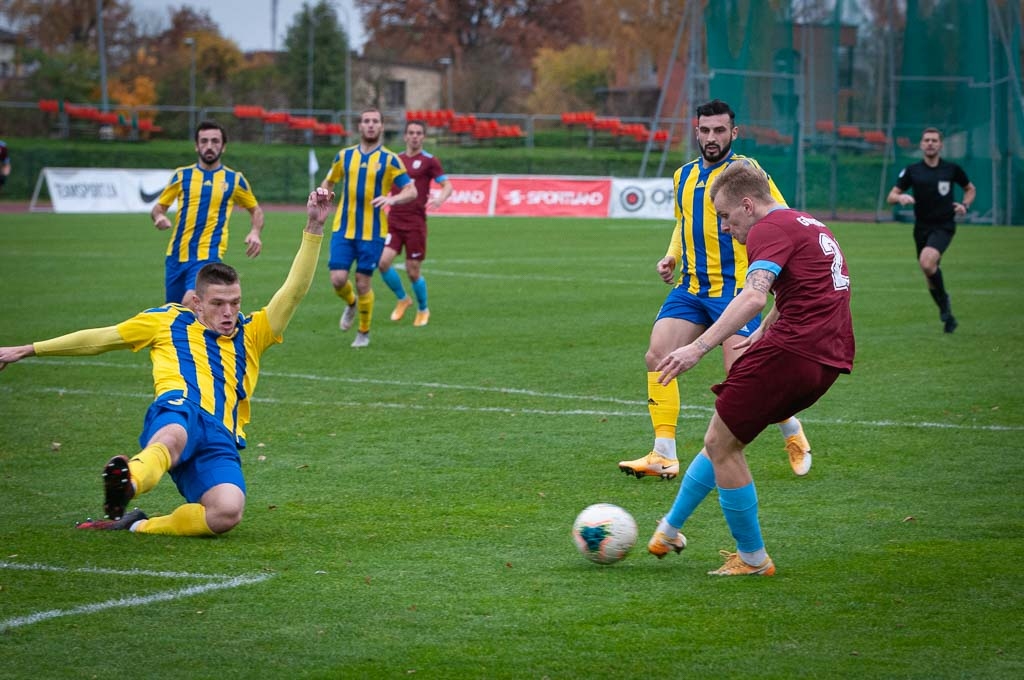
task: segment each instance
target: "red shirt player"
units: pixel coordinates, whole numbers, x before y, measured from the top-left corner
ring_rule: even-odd
[[[851,372],[855,350],[850,305],[850,279],[844,256],[833,234],[823,223],[805,213],[784,207],[773,200],[764,172],[747,163],[734,163],[717,177],[710,186],[710,194],[723,231],[747,246],[749,264],[744,288],[715,323],[693,342],[668,354],[657,368],[663,383],[695,365],[704,354],[733,335],[763,308],[771,291],[776,302],[756,332],[736,345],[747,349],[733,365],[725,380],[711,389],[716,393],[715,411],[705,436],[704,449],[695,457],[685,475],[675,501],[648,544],[648,551],[660,558],[672,551],[680,552],[687,543],[679,528],[708,493],[716,487],[725,518],[738,547],[712,575],[774,575],[776,566],[766,553],[757,514],[757,496],[743,450],[766,426],[786,419],[817,402],[842,373]]]
[[[452,185],[444,173],[440,160],[423,149],[426,124],[420,121],[407,121],[404,136],[406,150],[399,155],[417,190],[417,197],[415,201],[392,207],[388,215],[389,230],[379,265],[381,277],[397,297],[396,306],[390,317],[392,321],[400,321],[411,302],[398,275],[391,266],[395,257],[404,247],[406,255],[405,267],[417,301],[418,309],[413,325],[419,327],[427,325],[429,318],[426,283],[421,274],[421,266],[426,254],[427,222],[426,217],[428,205],[436,210],[452,193]],[[431,180],[441,185],[441,193],[433,197],[430,196]]]

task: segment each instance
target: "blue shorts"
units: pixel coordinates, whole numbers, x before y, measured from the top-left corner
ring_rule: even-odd
[[[372,276],[378,265],[384,246],[384,238],[368,240],[345,238],[342,231],[333,232],[330,247],[330,256],[328,265],[330,270],[349,270],[355,260],[357,264],[356,272],[369,276]]]
[[[153,435],[161,428],[169,424],[180,424],[187,432],[187,444],[177,464],[169,472],[181,495],[190,503],[198,503],[204,493],[218,484],[229,483],[239,487],[245,494],[246,488],[241,468],[241,460],[233,435],[210,414],[203,410],[196,404],[180,397],[180,392],[162,396],[152,403],[147,411],[139,441],[141,447],[145,447]]]
[[[694,295],[682,286],[676,285],[669,294],[659,311],[656,321],[665,318],[682,319],[707,328],[711,326],[722,314],[733,298],[729,297],[705,297]],[[746,338],[760,326],[760,315],[758,315],[736,333]]]
[[[221,260],[208,260],[180,262],[173,256],[168,256],[165,261],[165,302],[182,303],[185,292],[195,289],[196,275],[202,267],[211,262],[217,262]]]

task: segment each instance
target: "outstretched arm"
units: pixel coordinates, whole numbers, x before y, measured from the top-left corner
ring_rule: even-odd
[[[334,197],[333,193],[321,186],[311,193],[307,202],[307,221],[300,247],[285,282],[273,297],[266,307],[268,321],[275,335],[281,335],[290,321],[299,303],[307,292],[311,284],[319,255],[325,221],[331,209],[331,202]]]
[[[0,371],[9,364],[31,356],[46,356],[50,355],[73,356],[93,355],[117,349],[125,349],[130,347],[119,334],[116,326],[82,330],[47,340],[19,346],[0,347]]]

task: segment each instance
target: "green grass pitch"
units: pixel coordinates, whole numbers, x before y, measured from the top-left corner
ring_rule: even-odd
[[[245,521],[234,531],[213,541],[74,530],[74,522],[101,513],[100,467],[113,453],[132,453],[152,388],[147,357],[120,351],[96,357],[31,359],[0,372],[0,673],[6,678],[590,678],[709,677],[1004,678],[1024,675],[1024,398],[1021,391],[1024,320],[1013,285],[1024,249],[1024,228],[961,227],[943,265],[960,329],[946,336],[914,260],[909,224],[834,224],[851,269],[858,352],[855,369],[802,417],[815,454],[813,471],[800,480],[790,473],[777,431],[768,430],[748,448],[768,550],[779,568],[776,577],[716,580],[705,575],[733,545],[713,495],[685,528],[691,547],[659,562],[643,548],[679,483],[632,479],[617,471],[617,461],[642,455],[650,445],[643,358],[653,318],[668,289],[653,270],[669,239],[671,223],[621,220],[436,218],[432,221],[427,276],[433,318],[425,329],[388,321],[394,298],[379,279],[371,347],[354,351],[336,325],[343,306],[328,287],[325,247],[318,276],[280,345],[265,354],[244,461],[249,490]],[[5,215],[0,216],[0,344],[21,344],[85,327],[110,325],[161,302],[165,239],[144,216]],[[248,216],[240,213],[227,260],[241,269],[246,311],[264,305],[287,272],[304,221],[301,213],[269,213],[263,255],[249,262],[241,251]],[[583,560],[570,540],[571,521],[584,506],[601,500],[625,506],[641,526],[638,546],[625,561],[605,568]],[[685,461],[699,448],[722,365],[717,352],[681,380],[680,448]],[[167,479],[136,503],[149,513],[168,513],[181,500]]]

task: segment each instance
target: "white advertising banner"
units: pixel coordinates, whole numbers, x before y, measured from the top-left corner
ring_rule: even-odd
[[[73,168],[47,168],[43,170],[48,191],[55,213],[148,213],[173,174],[173,170],[153,169]]]
[[[615,218],[641,218],[674,220],[673,195],[673,182],[671,178],[637,179],[613,178],[612,183],[612,195],[609,208],[609,216]]]

